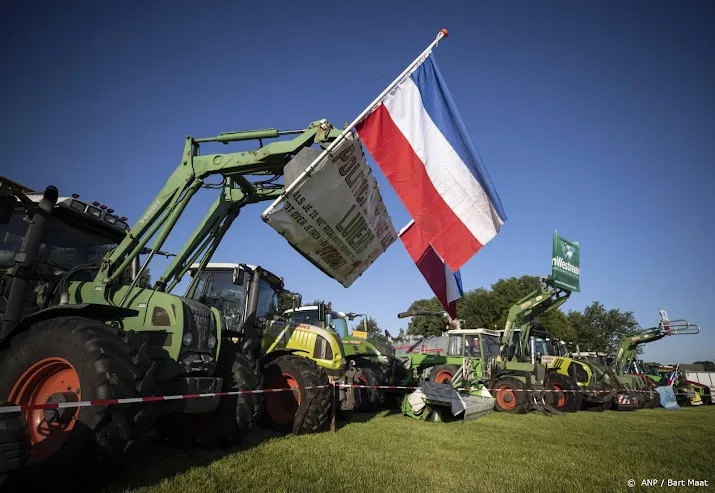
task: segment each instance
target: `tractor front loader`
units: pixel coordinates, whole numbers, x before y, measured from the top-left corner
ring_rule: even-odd
[[[567,411],[575,411],[579,409],[582,395],[577,384],[578,374],[563,375],[556,367],[549,368],[537,358],[536,339],[531,337],[532,322],[539,316],[562,305],[570,296],[571,292],[555,285],[551,277],[541,279],[540,287],[516,302],[509,310],[505,327],[502,333],[500,350],[495,362],[489,387],[496,398],[496,410],[500,412],[515,413],[524,413],[534,410],[547,414],[562,414],[558,407]],[[575,365],[574,370],[583,370],[580,366]]]
[[[635,394],[638,398],[636,403],[639,408],[656,408],[661,400],[660,395],[649,381],[644,373],[634,363],[637,349],[640,345],[657,341],[667,336],[680,335],[694,335],[700,333],[700,327],[682,319],[676,320],[669,320],[667,312],[659,309],[660,319],[658,326],[644,330],[632,336],[627,336],[622,339],[614,359],[614,364],[619,379],[625,391],[631,395]],[[634,402],[629,402],[627,397],[620,395],[618,401],[614,401],[614,406],[616,410],[629,409],[628,404],[632,406]]]
[[[228,331],[218,309],[169,293],[200,255],[206,263],[243,206],[279,197],[284,185],[275,183],[291,159],[303,148],[332,141],[342,133],[324,120],[311,123],[306,129],[284,132],[273,129],[224,133],[212,138],[186,138],[179,165],[133,227],[100,204],[81,201],[78,196],[60,197],[56,188],[49,186],[43,195],[4,179],[0,197],[0,237],[3,241],[2,254],[0,353],[0,399],[19,405],[64,404],[58,409],[37,409],[24,412],[31,439],[30,455],[23,470],[28,478],[58,481],[61,475],[78,485],[77,470],[89,477],[101,464],[114,464],[143,437],[150,436],[154,426],[166,440],[209,447],[234,444],[246,435],[260,412],[260,400],[252,394],[111,404],[115,399],[251,390],[260,387],[260,375],[268,360],[293,354],[284,349],[262,357],[260,347],[263,327],[260,321],[244,324],[241,334]],[[193,196],[212,175],[222,176],[221,193],[200,225],[152,288],[139,284],[153,257],[164,253],[160,249]],[[253,151],[200,155],[200,145],[213,142],[224,143],[257,139],[261,146]],[[109,404],[73,407],[74,401],[109,400]],[[263,145],[262,140],[290,134],[296,137]],[[247,177],[260,175],[266,179],[251,182]],[[139,267],[139,256],[145,254],[147,258]]]
[[[279,431],[298,433],[312,432],[326,422],[330,415],[332,394],[330,387],[333,382],[357,384],[361,374],[346,358],[341,340],[334,332],[321,327],[329,316],[324,304],[316,308],[315,316],[308,320],[292,320],[289,312],[279,312],[278,296],[286,291],[283,280],[263,267],[240,263],[192,264],[189,271],[192,277],[186,296],[216,308],[221,313],[230,329],[238,336],[246,323],[257,323],[263,326],[260,349],[264,365],[265,389],[296,387],[295,393],[267,393],[265,412],[262,420],[264,424]],[[339,405],[344,412],[352,410],[356,405],[353,395],[341,388]],[[311,390],[304,387],[319,386],[324,388]]]

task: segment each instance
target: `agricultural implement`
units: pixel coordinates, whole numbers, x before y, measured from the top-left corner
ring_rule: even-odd
[[[279,358],[296,361],[300,357],[283,348],[261,356],[261,335],[266,326],[258,319],[243,325],[241,334],[226,330],[219,310],[169,293],[197,259],[206,264],[243,206],[279,197],[284,186],[274,183],[295,154],[305,148],[334,140],[341,132],[322,119],[301,130],[280,132],[275,129],[233,132],[201,140],[187,136],[179,165],[133,227],[101,204],[81,201],[78,195],[60,198],[56,187],[38,193],[3,179],[0,200],[0,225],[6,254],[2,276],[2,325],[0,331],[0,397],[19,405],[40,404],[257,389],[263,369]],[[228,396],[143,403],[26,411],[32,445],[25,471],[35,479],[46,478],[55,483],[65,473],[77,484],[76,471],[96,472],[98,462],[114,464],[155,426],[160,435],[171,442],[212,447],[236,443],[246,435],[261,411],[261,401],[253,393]],[[154,255],[162,255],[161,247],[195,193],[215,174],[223,177],[220,194],[197,229],[151,289],[138,284]],[[200,155],[200,145],[213,142],[227,143],[257,139],[262,145],[255,151]],[[288,134],[296,137],[263,145],[262,140]],[[311,431],[322,423],[304,423],[298,431]],[[250,182],[250,175],[265,175],[268,179]],[[139,268],[141,254],[148,256]],[[152,248],[146,245],[154,237]]]
[[[458,328],[447,331],[447,335],[439,338],[430,338],[432,351],[428,351],[424,340],[413,351],[396,356],[404,365],[405,373],[398,385],[409,387],[418,387],[415,391],[404,396],[400,404],[401,412],[416,419],[434,421],[448,421],[457,418],[470,420],[485,416],[493,410],[495,399],[489,393],[487,388],[489,361],[494,359],[498,353],[499,341],[495,332],[487,329],[462,329],[462,321],[456,320],[449,322]],[[449,321],[449,316],[444,312],[412,311],[398,314],[398,319],[422,315],[443,317]],[[446,347],[442,348],[437,340],[444,341]]]
[[[613,361],[617,372],[618,379],[626,390],[639,396],[637,403],[639,408],[655,408],[661,400],[660,395],[652,384],[634,362],[637,349],[640,345],[657,341],[667,336],[680,335],[694,335],[700,333],[700,328],[684,319],[670,320],[666,311],[661,309],[659,313],[661,319],[658,326],[644,330],[632,336],[623,337]],[[615,409],[621,410],[622,402],[614,402]]]

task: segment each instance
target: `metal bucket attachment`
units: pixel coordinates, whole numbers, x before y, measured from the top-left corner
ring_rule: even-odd
[[[449,407],[453,416],[469,420],[476,419],[488,415],[494,408],[495,400],[486,389],[480,391],[478,395],[459,394],[449,383],[421,382],[417,390],[409,395],[407,399],[414,414],[420,414],[427,405]]]

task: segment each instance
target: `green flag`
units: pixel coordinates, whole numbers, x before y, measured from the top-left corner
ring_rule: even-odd
[[[553,238],[552,273],[554,284],[564,289],[575,292],[580,292],[580,251],[579,242],[572,242],[562,238],[555,230]]]

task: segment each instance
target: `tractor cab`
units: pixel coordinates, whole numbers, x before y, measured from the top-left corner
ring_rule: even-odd
[[[278,295],[283,291],[283,282],[281,278],[261,267],[246,264],[224,263],[212,263],[209,268],[203,269],[187,291],[186,297],[218,310],[221,314],[226,329],[230,331],[240,333],[248,318],[253,318],[253,324],[261,330],[280,315],[278,308]],[[192,277],[196,277],[201,264],[192,264],[189,270]],[[256,273],[255,281],[251,276]],[[251,291],[256,295],[248,296]]]
[[[76,193],[69,197],[56,196],[51,214],[47,215],[33,269],[27,271],[30,278],[25,279],[19,264],[27,253],[20,253],[24,244],[32,241],[28,236],[34,215],[38,213],[44,194],[0,176],[0,318],[7,323],[14,322],[35,312],[60,303],[60,284],[71,281],[91,281],[96,275],[100,261],[123,240],[129,227],[125,217],[114,216],[114,211],[97,202],[88,203],[80,200]],[[17,306],[14,301],[8,301],[13,286],[19,279],[29,284]],[[128,284],[137,273],[138,258],[127,270],[123,281]],[[8,313],[8,305],[19,307],[19,313]],[[21,201],[12,195],[13,191],[23,199]],[[11,275],[12,271],[20,269]]]
[[[495,357],[498,355],[500,345],[498,332],[493,330],[480,328],[476,329],[455,329],[447,332],[448,339],[447,356],[470,357],[470,358]]]

